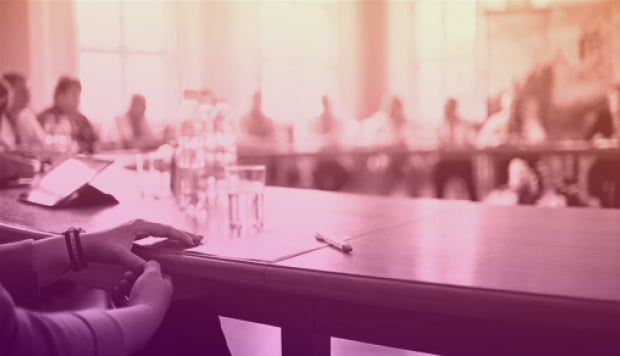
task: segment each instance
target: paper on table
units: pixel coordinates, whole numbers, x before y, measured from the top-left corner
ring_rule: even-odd
[[[312,234],[306,234],[303,236],[294,236],[301,233],[287,232],[280,232],[265,230],[257,234],[238,238],[218,239],[208,240],[199,246],[187,249],[183,252],[193,255],[204,255],[231,259],[235,259],[262,262],[276,262],[314,250],[326,246],[315,240]]]
[[[223,238],[206,238],[201,245],[183,250],[183,253],[196,256],[208,256],[221,258],[271,263],[276,262],[308,252],[326,246],[326,245],[316,241],[313,235],[294,232],[277,231],[268,229],[262,231],[248,236]],[[149,237],[135,242],[135,244],[145,247],[155,247],[166,239]]]

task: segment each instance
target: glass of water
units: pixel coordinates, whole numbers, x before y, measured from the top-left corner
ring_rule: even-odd
[[[264,199],[263,195],[266,181],[266,170],[264,165],[239,165],[237,166],[230,166],[225,168],[226,187],[228,198],[229,222],[231,228],[244,230],[249,228],[258,229],[262,228],[264,221]]]
[[[161,199],[169,197],[171,194],[170,186],[172,157],[172,147],[165,145],[153,152],[140,153],[136,155],[136,164],[140,179],[140,184],[143,197]]]

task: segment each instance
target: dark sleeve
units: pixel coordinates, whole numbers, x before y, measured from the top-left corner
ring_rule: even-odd
[[[596,120],[592,126],[588,130],[585,138],[589,140],[593,138],[598,134],[600,134],[606,138],[613,136],[614,132],[612,117],[610,111],[605,109],[603,109],[598,111]]]
[[[81,151],[85,151],[90,153],[94,153],[94,145],[98,140],[98,136],[94,128],[86,116],[79,114],[78,117],[78,129],[79,131],[77,139],[78,143],[80,147]]]
[[[32,264],[33,244],[33,240],[18,241],[20,242],[0,244],[0,283],[12,296],[16,300],[25,300],[38,296],[38,278]]]
[[[39,313],[17,308],[8,294],[0,284],[0,348],[3,356],[24,356],[28,355],[39,356],[55,355],[72,356],[88,356],[92,355],[109,356],[123,355],[125,353],[124,338],[121,326],[104,310],[88,310],[79,312]]]
[[[41,126],[42,127],[44,127],[46,118],[50,113],[51,112],[50,109],[46,109],[38,114],[36,117],[37,117],[37,120]]]

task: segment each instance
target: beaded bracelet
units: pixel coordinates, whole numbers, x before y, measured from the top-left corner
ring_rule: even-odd
[[[84,229],[71,227],[66,230],[64,234],[67,250],[73,271],[78,271],[86,269],[88,266],[85,259],[81,244],[80,234],[84,232]]]

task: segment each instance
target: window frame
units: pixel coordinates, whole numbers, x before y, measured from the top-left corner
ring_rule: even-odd
[[[114,55],[118,57],[120,65],[119,86],[121,98],[120,106],[116,115],[122,113],[129,102],[129,98],[134,92],[129,91],[129,77],[127,67],[131,56],[155,56],[160,58],[165,68],[169,68],[163,73],[164,87],[164,95],[171,97],[176,97],[174,91],[177,86],[175,78],[177,70],[175,66],[171,65],[174,61],[174,50],[171,46],[171,38],[176,34],[169,29],[174,29],[173,23],[178,15],[175,8],[167,1],[162,1],[164,15],[171,14],[162,18],[164,30],[162,42],[163,46],[159,49],[132,49],[126,44],[127,40],[125,21],[126,11],[125,5],[133,0],[117,0],[119,7],[118,29],[119,33],[118,45],[114,48],[106,48],[81,44],[79,38],[79,19],[78,0],[73,0],[74,21],[76,34],[75,53],[76,73],[82,73],[81,58],[83,54],[100,55]],[[173,112],[174,108],[164,103],[162,112],[149,112],[149,120],[162,124],[166,118]],[[96,117],[89,117],[98,125],[106,125],[112,117]]]

